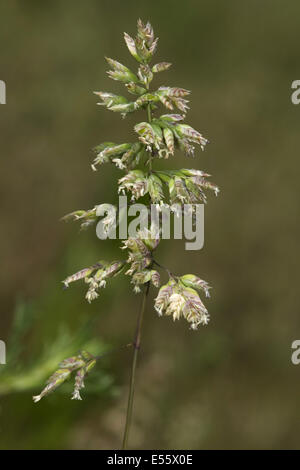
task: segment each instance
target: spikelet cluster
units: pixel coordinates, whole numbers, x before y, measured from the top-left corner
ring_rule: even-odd
[[[139,285],[151,282],[153,286],[158,287],[160,286],[160,277],[159,272],[152,267],[153,263],[153,253],[160,242],[159,235],[153,226],[150,230],[146,229],[138,232],[138,237],[134,238],[128,238],[124,243],[123,249],[128,249],[128,257],[127,262],[129,267],[126,274],[131,276],[131,281],[134,285],[134,291],[138,294],[141,290]]]
[[[121,273],[124,267],[125,263],[124,261],[116,261],[110,262],[104,261],[100,261],[95,264],[87,268],[85,268],[67,277],[63,282],[65,288],[69,287],[69,284],[75,281],[82,279],[88,284],[88,290],[86,294],[86,298],[89,303],[93,300],[97,298],[99,294],[99,289],[106,286],[107,280],[116,276]]]
[[[96,365],[96,360],[93,355],[86,351],[81,351],[78,355],[66,359],[61,362],[56,370],[46,382],[46,386],[39,395],[31,397],[35,403],[39,402],[44,397],[53,392],[68,379],[71,377],[72,373],[76,371],[74,390],[71,399],[81,400],[80,391],[84,386],[84,380],[89,371]]]
[[[212,190],[217,197],[220,189],[214,183],[210,182],[208,178],[210,175],[199,170],[190,169],[182,169],[176,170],[154,171],[149,174],[141,170],[131,170],[123,177],[119,179],[119,190],[122,194],[131,193],[131,200],[134,201],[147,194],[149,194],[151,202],[155,204],[173,205],[174,204],[190,204],[205,203],[208,201],[204,190]]]
[[[191,329],[196,330],[199,325],[207,325],[209,318],[208,312],[201,299],[197,291],[203,291],[208,298],[209,294],[209,287],[207,283],[196,276],[191,274],[178,277],[171,277],[168,283],[162,286],[159,291],[158,295],[155,300],[155,308],[159,315],[172,316],[173,320],[178,320],[182,317],[186,319],[190,324]]]

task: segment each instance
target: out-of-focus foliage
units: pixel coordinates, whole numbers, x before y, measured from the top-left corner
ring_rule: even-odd
[[[94,321],[90,337],[122,345],[130,341],[135,323],[136,295],[128,296],[129,278],[117,278],[101,292],[101,301],[88,305],[84,300],[84,287],[63,292],[60,280],[100,258],[118,259],[119,241],[102,242],[97,239],[93,228],[76,236],[78,229],[58,222],[61,217],[78,207],[93,207],[94,201],[116,203],[118,169],[107,164],[94,174],[89,167],[94,155],[89,149],[105,139],[115,142],[126,142],[136,120],[129,115],[121,126],[117,113],[104,113],[96,106],[93,90],[107,89],[111,84],[105,73],[104,56],[111,55],[121,62],[127,60],[128,52],[119,35],[120,31],[133,31],[138,17],[150,20],[160,38],[157,61],[170,60],[174,66],[156,77],[159,86],[179,84],[193,92],[189,120],[211,140],[208,148],[191,167],[202,168],[216,177],[223,194],[217,201],[211,198],[209,210],[205,211],[205,247],[199,252],[186,252],[182,241],[162,242],[158,248],[159,258],[174,272],[205,273],[205,279],[213,286],[212,299],[208,301],[212,320],[209,328],[194,334],[176,323],[171,328],[167,318],[158,319],[153,307],[147,310],[138,372],[132,446],[138,448],[299,448],[299,368],[290,363],[290,343],[299,336],[298,267],[296,262],[299,249],[298,195],[300,107],[290,103],[291,83],[300,76],[298,47],[300,6],[298,1],[265,0],[227,1],[209,0],[180,2],[111,2],[92,0],[85,2],[45,2],[12,0],[0,4],[1,26],[0,78],[7,84],[7,104],[0,107],[1,151],[1,284],[0,338],[9,344],[17,296],[30,300],[36,315],[31,327],[22,339],[22,366],[0,365],[0,387],[9,367],[12,375],[23,377],[27,366],[40,358],[41,352],[54,343],[63,324],[69,332],[71,341],[77,341],[76,332],[89,320]],[[110,356],[109,364],[119,390],[118,396],[95,393],[78,402],[63,399],[59,392],[34,406],[31,399],[32,390],[1,395],[0,412],[0,448],[117,448],[120,444],[127,395],[129,354],[123,351]],[[174,161],[178,169],[187,167],[186,158],[175,152]],[[57,366],[52,364],[38,379],[43,381]],[[117,94],[123,87],[115,82]],[[65,383],[61,393],[69,393]],[[103,363],[103,370],[107,370],[107,358]],[[160,161],[168,170],[169,162]],[[87,391],[91,393],[92,377]],[[67,356],[63,350],[59,360]]]

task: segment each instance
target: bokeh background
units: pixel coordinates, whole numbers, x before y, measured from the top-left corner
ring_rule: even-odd
[[[143,345],[139,360],[131,448],[181,449],[250,448],[300,448],[300,367],[291,364],[291,342],[300,337],[299,296],[299,108],[291,103],[291,82],[300,78],[299,47],[299,25],[300,5],[297,0],[193,1],[56,1],[13,0],[0,2],[0,78],[7,83],[7,104],[0,107],[1,147],[0,185],[1,189],[1,301],[0,338],[8,344],[8,364],[0,367],[0,448],[5,449],[119,449],[125,416],[131,358],[131,350],[122,350],[104,358],[88,380],[83,402],[69,401],[69,384],[35,406],[31,400],[60,360],[87,344],[94,352],[125,344],[133,337],[139,301],[125,276],[115,279],[90,306],[84,301],[85,286],[77,285],[63,292],[60,281],[73,272],[102,258],[112,259],[119,257],[118,242],[97,240],[94,228],[79,234],[79,226],[58,221],[66,213],[79,208],[88,209],[101,202],[116,202],[118,169],[104,165],[98,173],[91,172],[92,147],[105,140],[122,141],[133,135],[133,124],[143,116],[136,114],[122,121],[119,115],[97,107],[93,90],[122,92],[122,85],[107,78],[105,55],[135,67],[122,38],[123,30],[134,35],[137,17],[151,21],[160,40],[157,59],[173,62],[173,68],[156,77],[155,85],[182,86],[192,91],[188,122],[210,139],[211,145],[191,162],[179,153],[170,164],[176,168],[192,166],[206,170],[221,187],[220,197],[211,196],[205,212],[205,248],[198,252],[186,252],[182,241],[162,242],[156,256],[175,273],[197,273],[214,287],[208,305],[212,323],[196,332],[190,331],[184,321],[174,323],[168,318],[159,319],[154,311],[152,291],[143,329]]]

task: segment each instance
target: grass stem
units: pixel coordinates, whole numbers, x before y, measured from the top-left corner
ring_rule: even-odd
[[[143,296],[142,305],[138,316],[135,337],[133,345],[134,347],[133,358],[132,362],[130,383],[127,410],[125,427],[123,439],[122,450],[126,450],[127,446],[130,428],[131,423],[132,419],[133,405],[134,394],[135,380],[135,376],[137,363],[138,353],[140,348],[141,342],[141,330],[144,313],[146,305],[146,302],[149,290],[149,282],[145,288]]]

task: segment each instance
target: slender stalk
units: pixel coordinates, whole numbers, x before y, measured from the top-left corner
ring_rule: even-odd
[[[147,115],[149,123],[151,123],[152,118],[151,113],[151,106],[149,103],[147,106]]]
[[[172,272],[164,266],[156,261],[157,260],[152,259],[153,264],[157,265],[159,267],[164,270],[168,273],[169,277],[176,278]]]
[[[151,123],[152,119],[151,107],[150,102],[147,106],[147,114],[148,122]],[[151,173],[152,170],[152,165],[153,151],[149,159],[149,169]],[[147,89],[149,90],[149,86]],[[151,201],[150,202],[151,204]]]
[[[132,363],[130,384],[128,401],[125,427],[123,439],[122,450],[125,450],[127,447],[128,440],[131,422],[132,418],[133,404],[136,368],[137,364],[138,352],[140,348],[141,340],[141,330],[144,313],[146,305],[147,296],[149,291],[149,282],[145,288],[141,308],[138,316],[135,337],[133,345],[134,347],[133,359]]]

